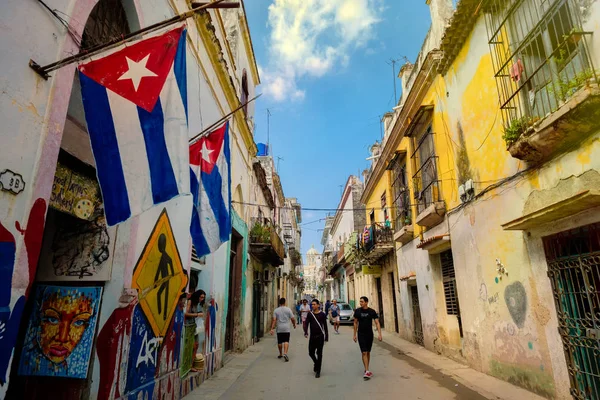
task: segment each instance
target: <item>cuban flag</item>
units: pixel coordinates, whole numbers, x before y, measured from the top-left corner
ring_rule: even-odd
[[[231,182],[229,132],[229,122],[189,146],[191,192],[193,196],[194,204],[190,230],[194,246],[199,257],[209,254],[215,251],[225,242],[229,240],[231,229],[231,217],[230,213],[231,199],[230,186]]]
[[[128,44],[101,58],[79,66],[79,75],[86,120],[92,147],[108,225],[115,225],[152,207],[182,194],[189,194],[186,59],[186,30],[181,27],[160,35]]]

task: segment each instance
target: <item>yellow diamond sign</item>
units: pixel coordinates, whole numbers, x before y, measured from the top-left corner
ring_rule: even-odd
[[[165,336],[173,315],[178,305],[178,300],[182,290],[187,284],[187,279],[182,265],[180,256],[166,209],[164,209],[160,215],[145,246],[135,267],[132,279],[132,287],[139,290],[139,303],[151,326],[155,336]]]

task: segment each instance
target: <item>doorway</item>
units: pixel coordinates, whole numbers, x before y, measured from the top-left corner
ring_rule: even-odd
[[[234,229],[232,229],[230,256],[230,272],[229,277],[228,304],[225,339],[225,351],[230,351],[234,349],[235,337],[235,323],[240,321],[240,309],[239,309],[241,293],[241,279],[243,256],[243,243],[242,236]]]
[[[378,301],[379,309],[379,319],[382,330],[383,329],[385,325],[384,310],[383,302],[382,289],[381,278],[376,278],[376,284]]]
[[[450,249],[440,253],[440,259],[446,307],[447,315],[454,315],[456,316],[459,329],[459,333],[461,338],[463,337],[462,321],[456,284],[456,277],[452,253],[452,249]]]
[[[390,272],[388,276],[391,283],[390,287],[391,287],[392,296],[393,304],[393,310],[394,318],[395,332],[399,334],[399,325],[397,307],[397,303],[396,292],[394,276],[393,272]]]
[[[543,239],[546,258],[548,266],[548,274],[553,290],[558,320],[558,328],[562,341],[571,384],[571,393],[574,398],[589,399],[600,399],[600,358],[598,354],[600,347],[600,314],[597,309],[600,304],[600,245],[600,222],[553,235]]]
[[[416,343],[424,347],[424,341],[421,316],[419,298],[418,293],[418,289],[416,285],[411,285],[410,288],[411,299],[413,315],[413,338]]]

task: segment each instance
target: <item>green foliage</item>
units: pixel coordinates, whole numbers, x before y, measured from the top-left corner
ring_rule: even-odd
[[[502,137],[508,146],[509,146],[516,142],[521,136],[528,128],[531,124],[532,120],[528,117],[522,117],[518,119],[512,120],[509,126],[505,126],[504,133]]]
[[[581,88],[587,84],[587,83],[594,75],[593,71],[590,68],[577,74],[570,79],[567,79],[567,77],[560,77],[552,83],[554,84],[549,88],[549,92],[554,94],[559,100],[565,101],[574,94]]]
[[[270,242],[271,232],[271,227],[269,226],[263,225],[259,223],[255,223],[250,232],[251,241],[261,243],[265,243],[265,244]]]

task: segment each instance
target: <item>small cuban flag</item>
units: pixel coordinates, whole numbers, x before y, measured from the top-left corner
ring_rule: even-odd
[[[79,66],[83,103],[108,225],[115,225],[152,207],[182,194],[189,194],[186,59],[186,30],[181,27],[160,35],[122,46],[102,57]]]
[[[231,201],[230,187],[231,183],[229,131],[229,122],[189,146],[189,151],[191,190],[194,202],[190,232],[198,256],[202,257],[215,251],[225,242],[229,240],[231,229],[231,217],[230,213]]]

